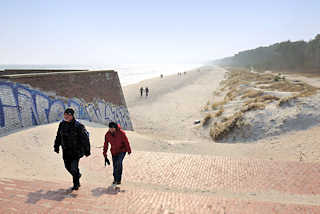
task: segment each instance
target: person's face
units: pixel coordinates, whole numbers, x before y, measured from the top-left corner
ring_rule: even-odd
[[[114,128],[109,128],[109,129],[111,133],[115,133],[116,129]]]
[[[72,121],[73,117],[71,114],[69,114],[65,113],[64,116],[64,120],[68,122]]]

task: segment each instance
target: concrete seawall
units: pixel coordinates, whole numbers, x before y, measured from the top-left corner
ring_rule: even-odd
[[[71,107],[75,109],[77,119],[82,119],[107,125],[111,121],[115,121],[119,123],[123,129],[132,130],[133,128],[120,83],[117,72],[111,70],[103,71],[73,70],[5,70],[0,72],[0,134],[4,134],[12,130],[59,121],[63,118],[63,113],[66,107]]]

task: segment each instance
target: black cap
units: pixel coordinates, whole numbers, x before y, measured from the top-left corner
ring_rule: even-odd
[[[110,122],[109,124],[109,128],[117,128],[117,124],[114,122]]]
[[[64,114],[68,114],[73,116],[74,114],[74,110],[71,108],[67,108],[64,112]]]

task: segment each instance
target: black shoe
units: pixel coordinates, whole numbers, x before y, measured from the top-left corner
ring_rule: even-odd
[[[72,190],[78,190],[80,186],[80,184],[76,185],[75,184],[72,188]]]
[[[113,181],[112,184],[117,184],[117,182],[115,181]]]
[[[121,184],[121,181],[117,181],[116,184],[119,185]]]

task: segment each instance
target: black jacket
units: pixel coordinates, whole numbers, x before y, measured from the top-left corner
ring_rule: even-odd
[[[89,136],[86,135],[86,131],[84,125],[83,125],[79,122],[75,120],[70,121],[72,122],[68,122],[64,121],[60,122],[55,141],[54,146],[54,150],[59,150],[60,145],[61,145],[63,152],[63,159],[77,159],[83,157],[83,155],[89,156],[90,154],[90,147]]]

